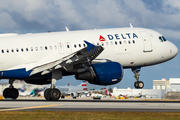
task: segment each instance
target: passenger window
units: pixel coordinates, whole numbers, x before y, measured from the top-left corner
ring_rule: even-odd
[[[124,41],[124,44],[126,44],[126,41]]]
[[[135,43],[135,41],[133,40],[134,45]]]
[[[7,53],[9,53],[9,50],[7,48]]]
[[[41,45],[40,50],[43,50],[43,47]]]
[[[4,50],[2,50],[2,53],[4,53]]]
[[[47,46],[45,46],[45,50],[47,50]]]
[[[74,46],[76,49],[76,44]]]
[[[101,45],[104,46],[104,43],[102,41]]]
[[[128,41],[129,44],[132,42]]]
[[[112,46],[113,44],[112,40],[111,42],[110,42]]]
[[[96,44],[99,45],[99,43]]]
[[[84,47],[86,47],[85,43],[84,45],[83,43]]]
[[[52,50],[52,46],[50,46],[50,50]]]
[[[38,47],[35,47],[36,51],[38,51]]]
[[[117,45],[117,42],[115,40],[115,45]]]
[[[12,52],[14,52],[13,48],[11,51]]]
[[[21,48],[22,53],[23,52],[23,48]]]
[[[79,44],[79,47],[81,47],[81,44]]]
[[[28,51],[28,48],[26,48],[26,51]]]
[[[120,42],[119,40],[119,44],[122,44],[121,40]]]
[[[57,49],[57,46],[55,44],[54,48]]]
[[[69,48],[69,45],[67,45],[67,48]]]
[[[31,51],[33,51],[33,47],[31,47]]]
[[[107,47],[109,44],[107,41],[106,43]]]
[[[19,52],[19,51],[17,47],[16,51]]]

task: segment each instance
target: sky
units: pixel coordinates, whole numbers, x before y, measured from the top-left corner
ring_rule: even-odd
[[[139,27],[152,29],[164,35],[168,40],[172,42],[180,49],[180,0],[12,0],[14,1],[8,0],[0,0],[0,33],[17,33],[21,34],[28,33],[50,32],[61,31],[65,31],[65,27],[68,27],[70,31],[78,30],[97,29],[112,28],[125,27],[129,27],[129,22],[135,27]],[[145,86],[143,87],[146,88],[151,89],[153,85],[153,80],[159,80],[163,78],[169,80],[169,78],[180,78],[180,69],[179,65],[180,55],[178,54],[175,58],[165,63],[153,66],[147,67],[143,67],[140,72],[140,80],[144,82]],[[121,82],[113,86],[120,88],[125,88],[129,87],[134,88],[134,84],[135,80],[134,75],[130,69],[126,69],[124,72],[124,76]],[[63,79],[58,81],[56,85],[67,85],[70,81],[71,85],[77,85],[82,82],[78,80],[75,80],[74,76],[67,77],[63,77]]]

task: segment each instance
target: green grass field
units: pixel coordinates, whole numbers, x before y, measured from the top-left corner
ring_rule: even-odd
[[[0,112],[0,120],[102,120],[100,119],[105,120],[179,120],[180,118],[180,112],[140,112],[66,112],[60,111],[56,112],[52,111],[34,111],[30,112],[24,111],[8,111],[6,112]]]

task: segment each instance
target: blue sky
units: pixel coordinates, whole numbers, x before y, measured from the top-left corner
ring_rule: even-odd
[[[157,31],[164,35],[168,40],[172,42],[180,49],[180,11],[180,0],[90,0],[25,0],[15,0],[13,1],[7,0],[5,1],[0,1],[0,33],[32,33],[52,31],[64,31],[66,26],[71,30],[97,29],[106,28],[129,27],[129,22],[135,27],[140,27],[152,29]],[[171,78],[180,78],[180,69],[179,65],[180,55],[178,55],[172,60],[158,65],[147,67],[142,68],[140,74],[140,78],[145,84],[145,88],[152,88],[153,80],[164,78],[168,79]],[[123,72],[125,72],[123,80],[119,83],[113,86],[128,88],[126,87],[133,87],[135,80],[133,73],[128,69]],[[65,85],[69,82],[71,82],[71,85],[78,85],[82,81],[78,81],[72,76],[68,77],[63,77],[63,79],[58,81],[56,85]]]

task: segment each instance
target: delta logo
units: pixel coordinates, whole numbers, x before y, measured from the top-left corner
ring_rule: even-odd
[[[102,36],[100,35],[99,39],[100,43],[102,41],[106,41],[106,39]]]

